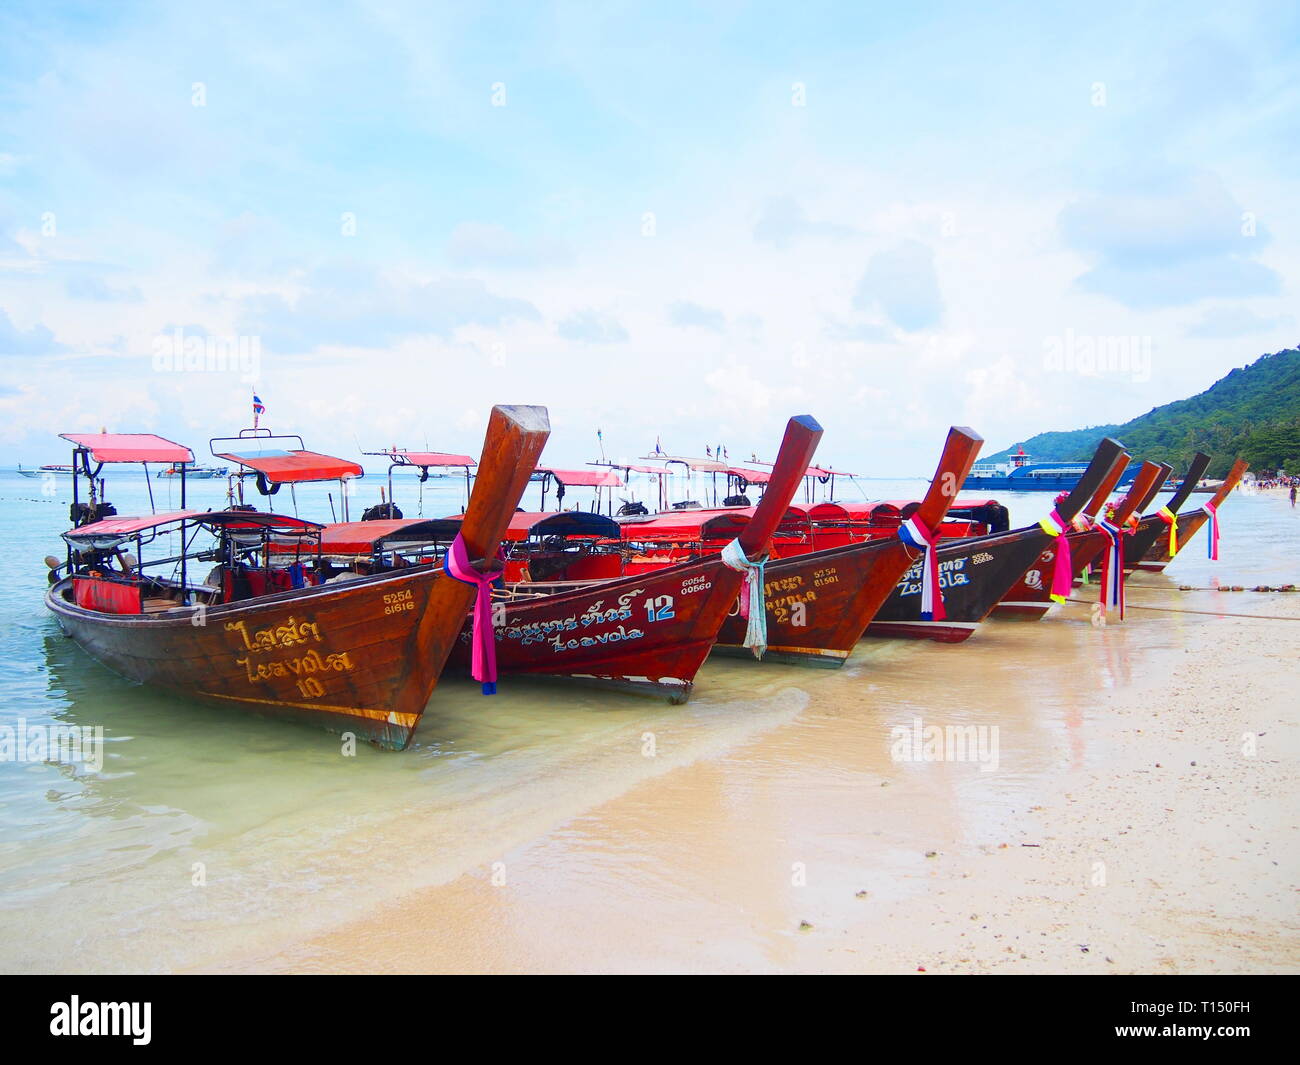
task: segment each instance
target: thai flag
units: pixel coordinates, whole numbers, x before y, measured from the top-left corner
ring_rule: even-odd
[[[265,406],[257,395],[255,393],[252,398],[253,412],[256,415],[260,415],[265,413]]]

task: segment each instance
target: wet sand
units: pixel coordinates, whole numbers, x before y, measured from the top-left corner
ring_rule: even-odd
[[[1178,591],[1176,578],[1142,575],[1130,581],[1128,620],[1099,629],[1089,622],[1091,603],[1067,603],[1039,622],[990,622],[963,645],[868,640],[840,672],[755,666],[755,680],[802,709],[733,745],[640,781],[439,886],[408,894],[366,916],[269,954],[253,950],[204,969],[311,972],[1044,972],[1125,973],[1292,972],[1300,969],[1295,696],[1291,683],[1300,660],[1300,595]],[[891,728],[911,729],[919,716],[923,726],[997,726],[997,766],[986,770],[974,761],[900,761]],[[654,736],[658,758],[673,749],[672,718]]]

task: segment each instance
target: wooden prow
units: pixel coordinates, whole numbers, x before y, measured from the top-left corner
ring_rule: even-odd
[[[546,408],[538,406],[493,406],[480,460],[460,531],[471,561],[493,559],[551,432]],[[415,628],[409,648],[413,675],[423,683],[425,671],[430,671],[435,678],[441,673],[450,644],[445,649],[439,662],[430,652],[429,632],[448,611],[463,619],[475,599],[474,587],[443,576],[432,585],[426,610]]]
[[[524,492],[550,433],[547,409],[540,406],[499,406],[493,406],[480,463],[476,468],[473,489],[461,526],[460,532],[471,559],[486,559],[494,555]]]
[[[1166,469],[1160,464],[1144,461],[1125,496],[1116,504],[1113,522],[1117,525],[1121,524],[1138,509],[1141,500],[1154,494],[1153,485],[1157,486],[1163,479],[1162,475]]]
[[[783,517],[810,465],[823,431],[814,418],[806,415],[790,418],[766,488],[752,518],[745,526],[739,536],[740,547],[753,562],[766,553],[769,541]]]
[[[1197,452],[1183,477],[1182,482],[1167,505],[1172,513],[1177,514],[1178,510],[1189,498],[1203,476],[1211,460],[1208,454],[1201,452]]]
[[[1215,493],[1211,501],[1216,508],[1223,502],[1240,481],[1249,468],[1248,463],[1239,458],[1234,464],[1224,482]]]
[[[1092,460],[1087,468],[1067,497],[1056,509],[1061,518],[1068,524],[1077,515],[1083,506],[1095,493],[1120,454],[1124,451],[1123,445],[1113,438],[1107,437],[1100,442]]]
[[[969,427],[951,427],[934,477],[926,494],[915,513],[916,519],[928,529],[932,529],[941,522],[961,488],[984,442],[983,438]]]
[[[1139,500],[1133,512],[1141,516],[1152,502],[1173,471],[1172,465],[1165,463],[1157,463],[1160,473],[1151,487]]]
[[[1129,453],[1125,452],[1117,456],[1108,473],[1082,512],[1091,520],[1099,513],[1121,478],[1130,461]]]

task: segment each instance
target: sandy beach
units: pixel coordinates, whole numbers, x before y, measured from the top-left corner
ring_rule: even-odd
[[[1089,623],[1091,602],[1068,603],[1040,622],[990,622],[966,644],[944,647],[921,642],[868,641],[841,672],[768,670],[773,696],[803,706],[789,719],[733,747],[644,780],[438,887],[408,894],[367,917],[269,954],[250,952],[211,967],[220,971],[555,972],[1222,973],[1300,970],[1296,840],[1297,742],[1293,694],[1279,679],[1294,671],[1300,646],[1300,595],[1177,590],[1177,578],[1143,576],[1131,579],[1128,620],[1099,629]],[[996,725],[997,766],[968,761],[899,761],[894,728]],[[671,750],[673,725],[666,718],[656,746]]]

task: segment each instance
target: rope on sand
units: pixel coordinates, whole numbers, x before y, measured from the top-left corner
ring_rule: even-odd
[[[1166,608],[1151,606],[1144,606],[1128,603],[1127,609],[1133,609],[1172,613],[1191,614],[1220,617],[1233,617],[1274,621],[1281,620],[1300,621],[1300,617],[1294,617],[1271,615],[1262,615],[1216,611],[1194,610],[1183,608]],[[1072,598],[1067,601],[1087,605],[1093,603],[1092,599]]]

